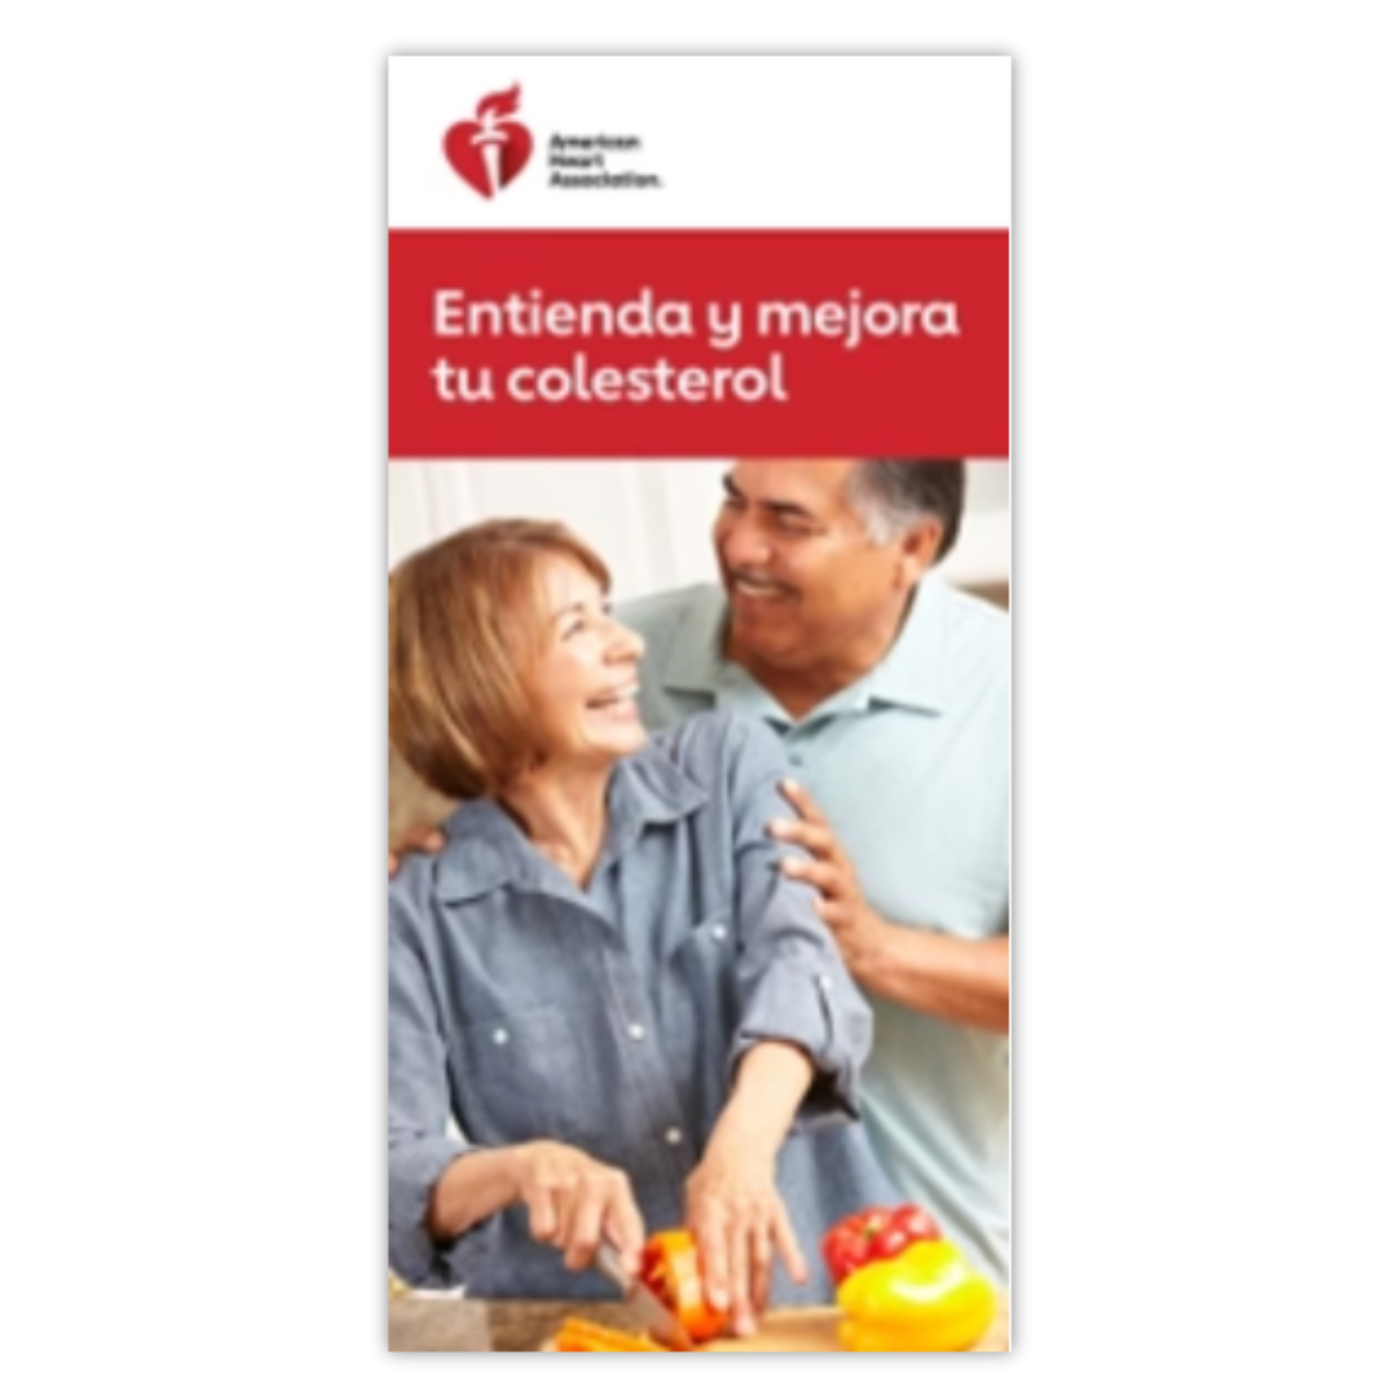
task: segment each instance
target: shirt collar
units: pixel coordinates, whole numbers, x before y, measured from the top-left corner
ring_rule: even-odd
[[[870,701],[937,713],[947,708],[946,690],[950,594],[948,585],[937,576],[925,576],[915,591],[909,612],[894,644],[868,678]]]
[[[523,889],[542,890],[564,877],[535,849],[499,802],[489,798],[461,803],[444,825],[448,843],[436,862],[435,888],[446,903],[474,899],[504,885]],[[709,794],[687,776],[653,740],[644,749],[617,762],[610,777],[607,797],[609,825],[596,875],[635,845],[646,826],[674,824],[706,804]]]
[[[948,644],[949,587],[941,578],[927,574],[915,590],[911,607],[895,643],[871,672],[822,704],[812,716],[879,703],[938,713],[946,707],[945,669]],[[701,592],[678,621],[676,643],[671,649],[661,681],[665,690],[712,695],[720,708],[738,708],[789,724],[791,720],[782,709],[747,672],[723,656],[727,607],[723,591],[717,587]]]

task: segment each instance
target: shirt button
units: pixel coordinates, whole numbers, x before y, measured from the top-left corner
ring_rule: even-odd
[[[722,924],[715,924],[711,930],[713,938],[718,941],[722,941],[726,936],[727,932],[726,927]]]
[[[678,1145],[683,1141],[683,1133],[679,1127],[672,1126],[665,1131],[664,1138],[666,1143],[673,1146]]]
[[[645,1029],[640,1023],[632,1023],[627,1028],[627,1033],[629,1037],[635,1041],[641,1041],[645,1036]]]
[[[492,1038],[495,1044],[500,1045],[506,1044],[509,1038],[508,1031],[503,1027],[497,1027],[493,1033]]]
[[[824,973],[819,975],[817,980],[820,987],[825,990],[830,991],[833,985],[833,978],[829,975]]]

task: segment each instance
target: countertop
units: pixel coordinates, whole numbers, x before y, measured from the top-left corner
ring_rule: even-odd
[[[406,1296],[390,1297],[388,1307],[388,1340],[390,1352],[537,1352],[554,1334],[566,1315],[577,1315],[606,1325],[631,1330],[624,1304],[573,1300],[470,1300],[454,1297]],[[1008,1301],[1003,1297],[998,1318],[975,1352],[1007,1352],[1009,1332]]]

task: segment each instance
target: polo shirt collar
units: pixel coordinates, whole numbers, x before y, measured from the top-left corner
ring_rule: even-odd
[[[881,703],[935,713],[946,708],[946,660],[949,643],[949,587],[941,578],[927,574],[915,591],[910,612],[893,646],[871,672],[819,706],[807,719]],[[678,621],[676,644],[672,647],[660,682],[667,691],[699,693],[713,697],[718,708],[739,710],[790,725],[792,721],[783,709],[743,668],[727,660],[723,653],[727,607],[722,589],[717,587],[703,591]]]
[[[947,707],[947,690],[949,638],[949,586],[939,577],[926,575],[916,589],[909,613],[893,646],[867,678],[870,701],[939,714]]]

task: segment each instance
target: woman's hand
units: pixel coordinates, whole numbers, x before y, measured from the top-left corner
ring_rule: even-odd
[[[509,1149],[516,1198],[528,1208],[531,1232],[535,1239],[562,1249],[566,1267],[577,1271],[589,1265],[603,1237],[615,1246],[627,1271],[637,1274],[646,1230],[626,1174],[572,1147],[551,1141],[535,1141]]]
[[[807,1268],[774,1181],[775,1157],[738,1139],[716,1137],[686,1184],[686,1224],[697,1244],[706,1296],[713,1309],[728,1312],[735,1335],[746,1336],[755,1331],[755,1316],[766,1309],[775,1250],[791,1277],[799,1283],[807,1281]]]

